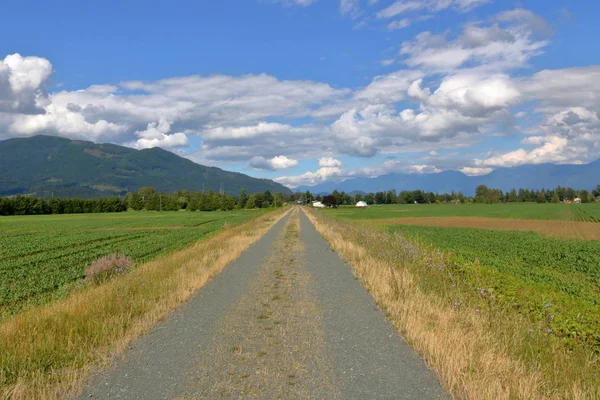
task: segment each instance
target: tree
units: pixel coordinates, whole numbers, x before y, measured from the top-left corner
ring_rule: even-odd
[[[330,207],[337,208],[337,204],[338,205],[336,197],[332,195],[328,195],[323,197],[322,202],[325,206]]]
[[[306,199],[306,203],[311,203],[313,199],[313,197],[311,193],[307,190],[305,194]]]
[[[246,204],[247,204],[249,197],[247,190],[245,188],[241,188],[243,189],[240,189],[239,203],[238,203],[240,208],[245,208]]]
[[[600,196],[600,185],[599,183],[593,191],[592,190],[592,194],[595,198],[596,197]]]
[[[274,203],[273,202],[273,196],[269,190],[266,190],[263,195],[263,201],[267,202],[270,204]]]

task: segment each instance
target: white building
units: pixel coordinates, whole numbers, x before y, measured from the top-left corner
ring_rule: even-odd
[[[312,203],[312,206],[315,208],[325,208],[326,206],[319,201],[316,201]]]
[[[356,203],[356,207],[359,208],[367,208],[368,206],[366,202],[364,201],[360,201]]]

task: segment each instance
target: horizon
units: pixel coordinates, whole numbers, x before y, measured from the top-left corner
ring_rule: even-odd
[[[490,0],[339,0],[265,0],[240,3],[230,0],[211,4],[180,3],[177,8],[157,2],[113,3],[109,6],[85,5],[71,1],[33,6],[27,2],[5,6],[0,21],[0,33],[11,39],[0,43],[0,140],[41,134],[97,143],[112,143],[138,149],[159,147],[203,165],[274,180],[291,188],[394,173],[425,174],[453,170],[472,176],[485,176],[497,168],[545,164],[586,164],[600,158],[600,61],[592,49],[598,32],[593,16],[600,6],[593,4],[571,4],[565,1],[530,1],[525,9]]]

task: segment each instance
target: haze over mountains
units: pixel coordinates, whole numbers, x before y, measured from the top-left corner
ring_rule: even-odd
[[[129,191],[135,191],[144,186],[151,186],[162,192],[172,192],[183,189],[194,191],[209,190],[218,191],[222,183],[227,194],[237,195],[242,187],[250,193],[266,191],[290,193],[288,188],[271,180],[254,178],[240,173],[225,171],[219,168],[203,166],[165,150],[158,148],[139,150],[111,144],[96,144],[91,142],[71,140],[52,136],[35,136],[28,138],[19,138],[0,141],[0,196],[23,194],[35,194],[41,197],[74,197],[89,198],[122,195]]]
[[[458,171],[447,171],[430,174],[388,174],[373,178],[357,178],[349,179],[339,183],[327,182],[312,186],[301,186],[293,190],[304,191],[308,190],[314,193],[331,193],[334,189],[347,192],[357,191],[370,192],[385,191],[393,189],[399,191],[420,189],[428,192],[447,193],[460,191],[467,195],[474,195],[476,186],[483,184],[489,187],[507,191],[513,188],[540,189],[548,189],[560,186],[591,190],[600,184],[600,159],[591,163],[581,165],[565,164],[561,165],[553,164],[526,165],[510,168],[498,168],[486,175],[476,176],[468,176]]]

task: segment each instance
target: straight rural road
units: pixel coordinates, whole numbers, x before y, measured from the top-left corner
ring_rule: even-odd
[[[282,399],[440,399],[448,397],[420,357],[396,332],[359,281],[355,280],[351,270],[321,237],[301,210],[295,209],[280,221],[263,237],[203,288],[190,300],[130,347],[110,368],[95,375],[84,389],[83,398],[138,399],[245,398]]]

